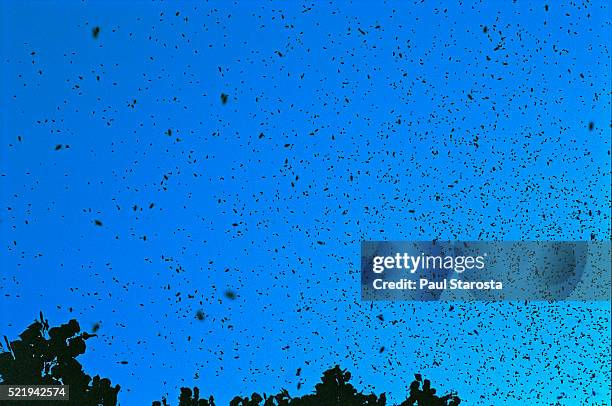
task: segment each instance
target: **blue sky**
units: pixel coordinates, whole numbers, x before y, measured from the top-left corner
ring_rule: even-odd
[[[2,254],[0,258],[0,332],[14,338],[42,310],[53,325],[76,317],[86,330],[101,322],[99,335],[82,358],[86,369],[122,384],[121,404],[142,404],[168,393],[174,399],[181,385],[196,385],[223,400],[255,390],[303,392],[313,387],[323,370],[338,363],[352,371],[357,388],[369,384],[399,401],[415,373],[421,372],[444,390],[456,389],[468,404],[487,404],[493,393],[502,393],[506,403],[567,404],[610,399],[610,303],[454,303],[402,303],[373,303],[360,301],[359,252],[361,240],[610,240],[610,98],[609,10],[604,1],[577,5],[517,1],[481,3],[351,3],[103,2],[1,1],[2,26],[0,177]]]

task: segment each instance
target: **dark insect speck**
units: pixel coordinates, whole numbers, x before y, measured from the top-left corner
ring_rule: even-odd
[[[100,28],[101,27],[97,26],[92,29],[92,35],[94,39],[97,39],[99,36],[100,32]]]

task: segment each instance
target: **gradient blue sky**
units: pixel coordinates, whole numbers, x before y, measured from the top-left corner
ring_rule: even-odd
[[[288,388],[294,394],[311,389],[323,370],[338,363],[353,372],[355,384],[401,399],[415,372],[421,372],[443,390],[456,389],[467,404],[490,404],[493,393],[501,397],[500,404],[572,404],[610,399],[610,303],[373,303],[360,301],[359,254],[361,240],[497,239],[502,240],[610,240],[610,23],[607,2],[545,4],[525,1],[453,4],[409,2],[293,3],[276,2],[12,1],[0,1],[2,33],[0,175],[2,253],[0,257],[0,332],[14,338],[42,310],[53,325],[76,317],[86,330],[101,322],[100,337],[91,341],[83,360],[87,372],[104,375],[121,384],[122,405],[144,404],[169,392],[173,401],[181,385],[195,385],[225,402],[231,395]]]

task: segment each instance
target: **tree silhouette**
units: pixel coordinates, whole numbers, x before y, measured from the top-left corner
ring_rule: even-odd
[[[0,353],[0,383],[6,385],[69,385],[69,401],[46,401],[45,404],[56,405],[95,405],[112,406],[117,404],[117,395],[121,386],[112,387],[110,380],[96,375],[93,379],[83,371],[82,366],[75,358],[84,353],[86,349],[85,340],[96,336],[85,332],[80,333],[80,326],[74,319],[58,327],[49,328],[48,321],[44,319],[41,312],[39,320],[34,322],[20,335],[20,339],[10,342],[5,335],[4,340],[7,347],[6,352]],[[20,405],[39,405],[40,401],[21,401]]]
[[[334,406],[338,405],[373,406],[384,406],[386,403],[386,396],[383,392],[379,397],[373,394],[365,395],[354,388],[349,382],[351,378],[351,373],[341,369],[337,364],[335,367],[324,372],[320,382],[315,387],[315,393],[293,400],[289,405],[301,406],[314,405],[316,404]]]
[[[49,328],[48,322],[40,313],[40,319],[28,326],[19,339],[11,342],[4,336],[7,351],[0,342],[0,384],[11,385],[70,385],[69,401],[48,401],[44,404],[63,406],[69,405],[80,406],[116,406],[120,385],[111,386],[111,380],[96,375],[93,379],[85,373],[76,358],[86,351],[86,341],[96,335],[81,332],[78,322],[74,319],[58,327]],[[286,389],[282,389],[278,394],[272,395],[253,393],[247,397],[236,396],[230,401],[229,406],[387,406],[387,401],[385,393],[378,395],[361,393],[350,383],[351,373],[337,365],[323,373],[321,380],[315,387],[314,392],[300,397],[292,397]],[[424,380],[417,374],[409,389],[409,397],[398,406],[457,406],[461,402],[458,396],[453,393],[438,397],[429,380]],[[217,406],[213,397],[201,398],[199,389],[182,387],[178,399],[178,406]],[[153,406],[173,406],[165,399],[153,402]],[[39,401],[21,401],[20,405],[39,405]]]
[[[436,389],[431,388],[431,382],[425,378],[424,382],[420,374],[415,374],[415,380],[411,383],[409,398],[398,406],[414,406],[415,404],[418,406],[457,406],[462,402],[456,394],[452,393],[440,397],[436,396]],[[423,381],[423,387],[419,387]]]
[[[179,406],[216,406],[213,397],[211,396],[207,399],[199,399],[199,390],[196,386],[192,391],[190,388],[183,387],[181,389],[181,393],[179,397]],[[169,406],[165,398],[161,402],[157,401],[153,402],[153,406]]]
[[[314,393],[300,397],[292,398],[285,388],[278,394],[269,396],[254,393],[246,397],[236,396],[230,401],[230,406],[386,406],[387,402],[385,392],[379,395],[371,394],[367,395],[357,391],[349,382],[351,378],[351,373],[337,366],[324,372],[320,382],[315,387]],[[461,402],[458,396],[453,393],[438,397],[435,388],[431,388],[430,380],[423,380],[421,376],[417,374],[410,387],[409,397],[398,406],[458,406]],[[212,396],[209,401],[197,399],[198,391],[195,387],[193,392],[188,388],[182,388],[178,406],[215,406]],[[170,406],[164,399],[163,402],[154,402],[152,406]],[[196,396],[191,397],[192,393]]]

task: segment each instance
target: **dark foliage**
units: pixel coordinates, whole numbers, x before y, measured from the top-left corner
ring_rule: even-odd
[[[320,382],[315,387],[314,393],[300,397],[292,398],[286,389],[275,395],[270,395],[254,393],[245,397],[237,396],[230,401],[230,406],[386,406],[387,402],[385,393],[378,395],[359,392],[349,383],[351,376],[350,372],[343,370],[338,366],[324,372]],[[415,381],[411,383],[409,397],[398,406],[456,406],[460,404],[460,398],[453,393],[438,397],[435,388],[431,388],[430,380],[422,380],[421,375],[415,375]],[[199,389],[182,388],[178,406],[216,406],[212,396],[206,400],[199,399]],[[154,402],[153,406],[169,405],[165,399],[161,402]]]
[[[438,397],[436,394],[436,389],[432,388],[430,381],[426,379],[423,381],[420,374],[415,374],[415,380],[411,383],[409,396],[407,400],[400,404],[400,406],[411,406],[415,405],[422,406],[456,406],[460,404],[461,400],[456,394],[452,393]],[[421,389],[421,383],[423,384]]]
[[[7,385],[69,385],[70,391],[69,396],[71,401],[44,401],[45,405],[76,405],[80,406],[93,405],[114,406],[117,402],[117,395],[120,389],[119,385],[113,387],[110,380],[96,375],[93,379],[83,371],[82,366],[75,358],[84,353],[86,349],[86,340],[95,336],[85,332],[81,333],[79,323],[74,319],[58,327],[49,328],[48,322],[40,314],[40,320],[33,323],[20,335],[20,339],[10,342],[5,335],[4,340],[7,350],[0,353],[0,383]],[[41,401],[19,401],[20,405],[40,405]]]
[[[20,339],[10,342],[5,335],[4,340],[8,351],[0,353],[0,384],[19,385],[70,385],[70,401],[46,401],[48,405],[69,405],[88,406],[92,405],[115,406],[120,385],[112,386],[109,379],[98,376],[92,378],[84,373],[81,364],[75,359],[86,351],[86,339],[96,336],[85,332],[81,333],[78,322],[74,319],[60,326],[51,328],[41,314],[40,320],[33,323],[20,335]],[[230,406],[387,406],[386,393],[378,395],[361,393],[350,383],[351,373],[337,366],[324,372],[320,383],[316,384],[314,393],[298,397],[291,397],[286,389],[281,390],[278,394],[270,395],[254,393],[245,397],[237,396],[230,401]],[[458,406],[461,400],[453,393],[439,397],[428,380],[423,380],[420,375],[416,375],[410,387],[409,397],[398,406]],[[182,387],[178,401],[178,406],[216,406],[213,396],[201,399],[198,387],[191,389]],[[153,406],[170,406],[167,400],[153,402]],[[20,405],[39,405],[39,401],[21,401]]]

